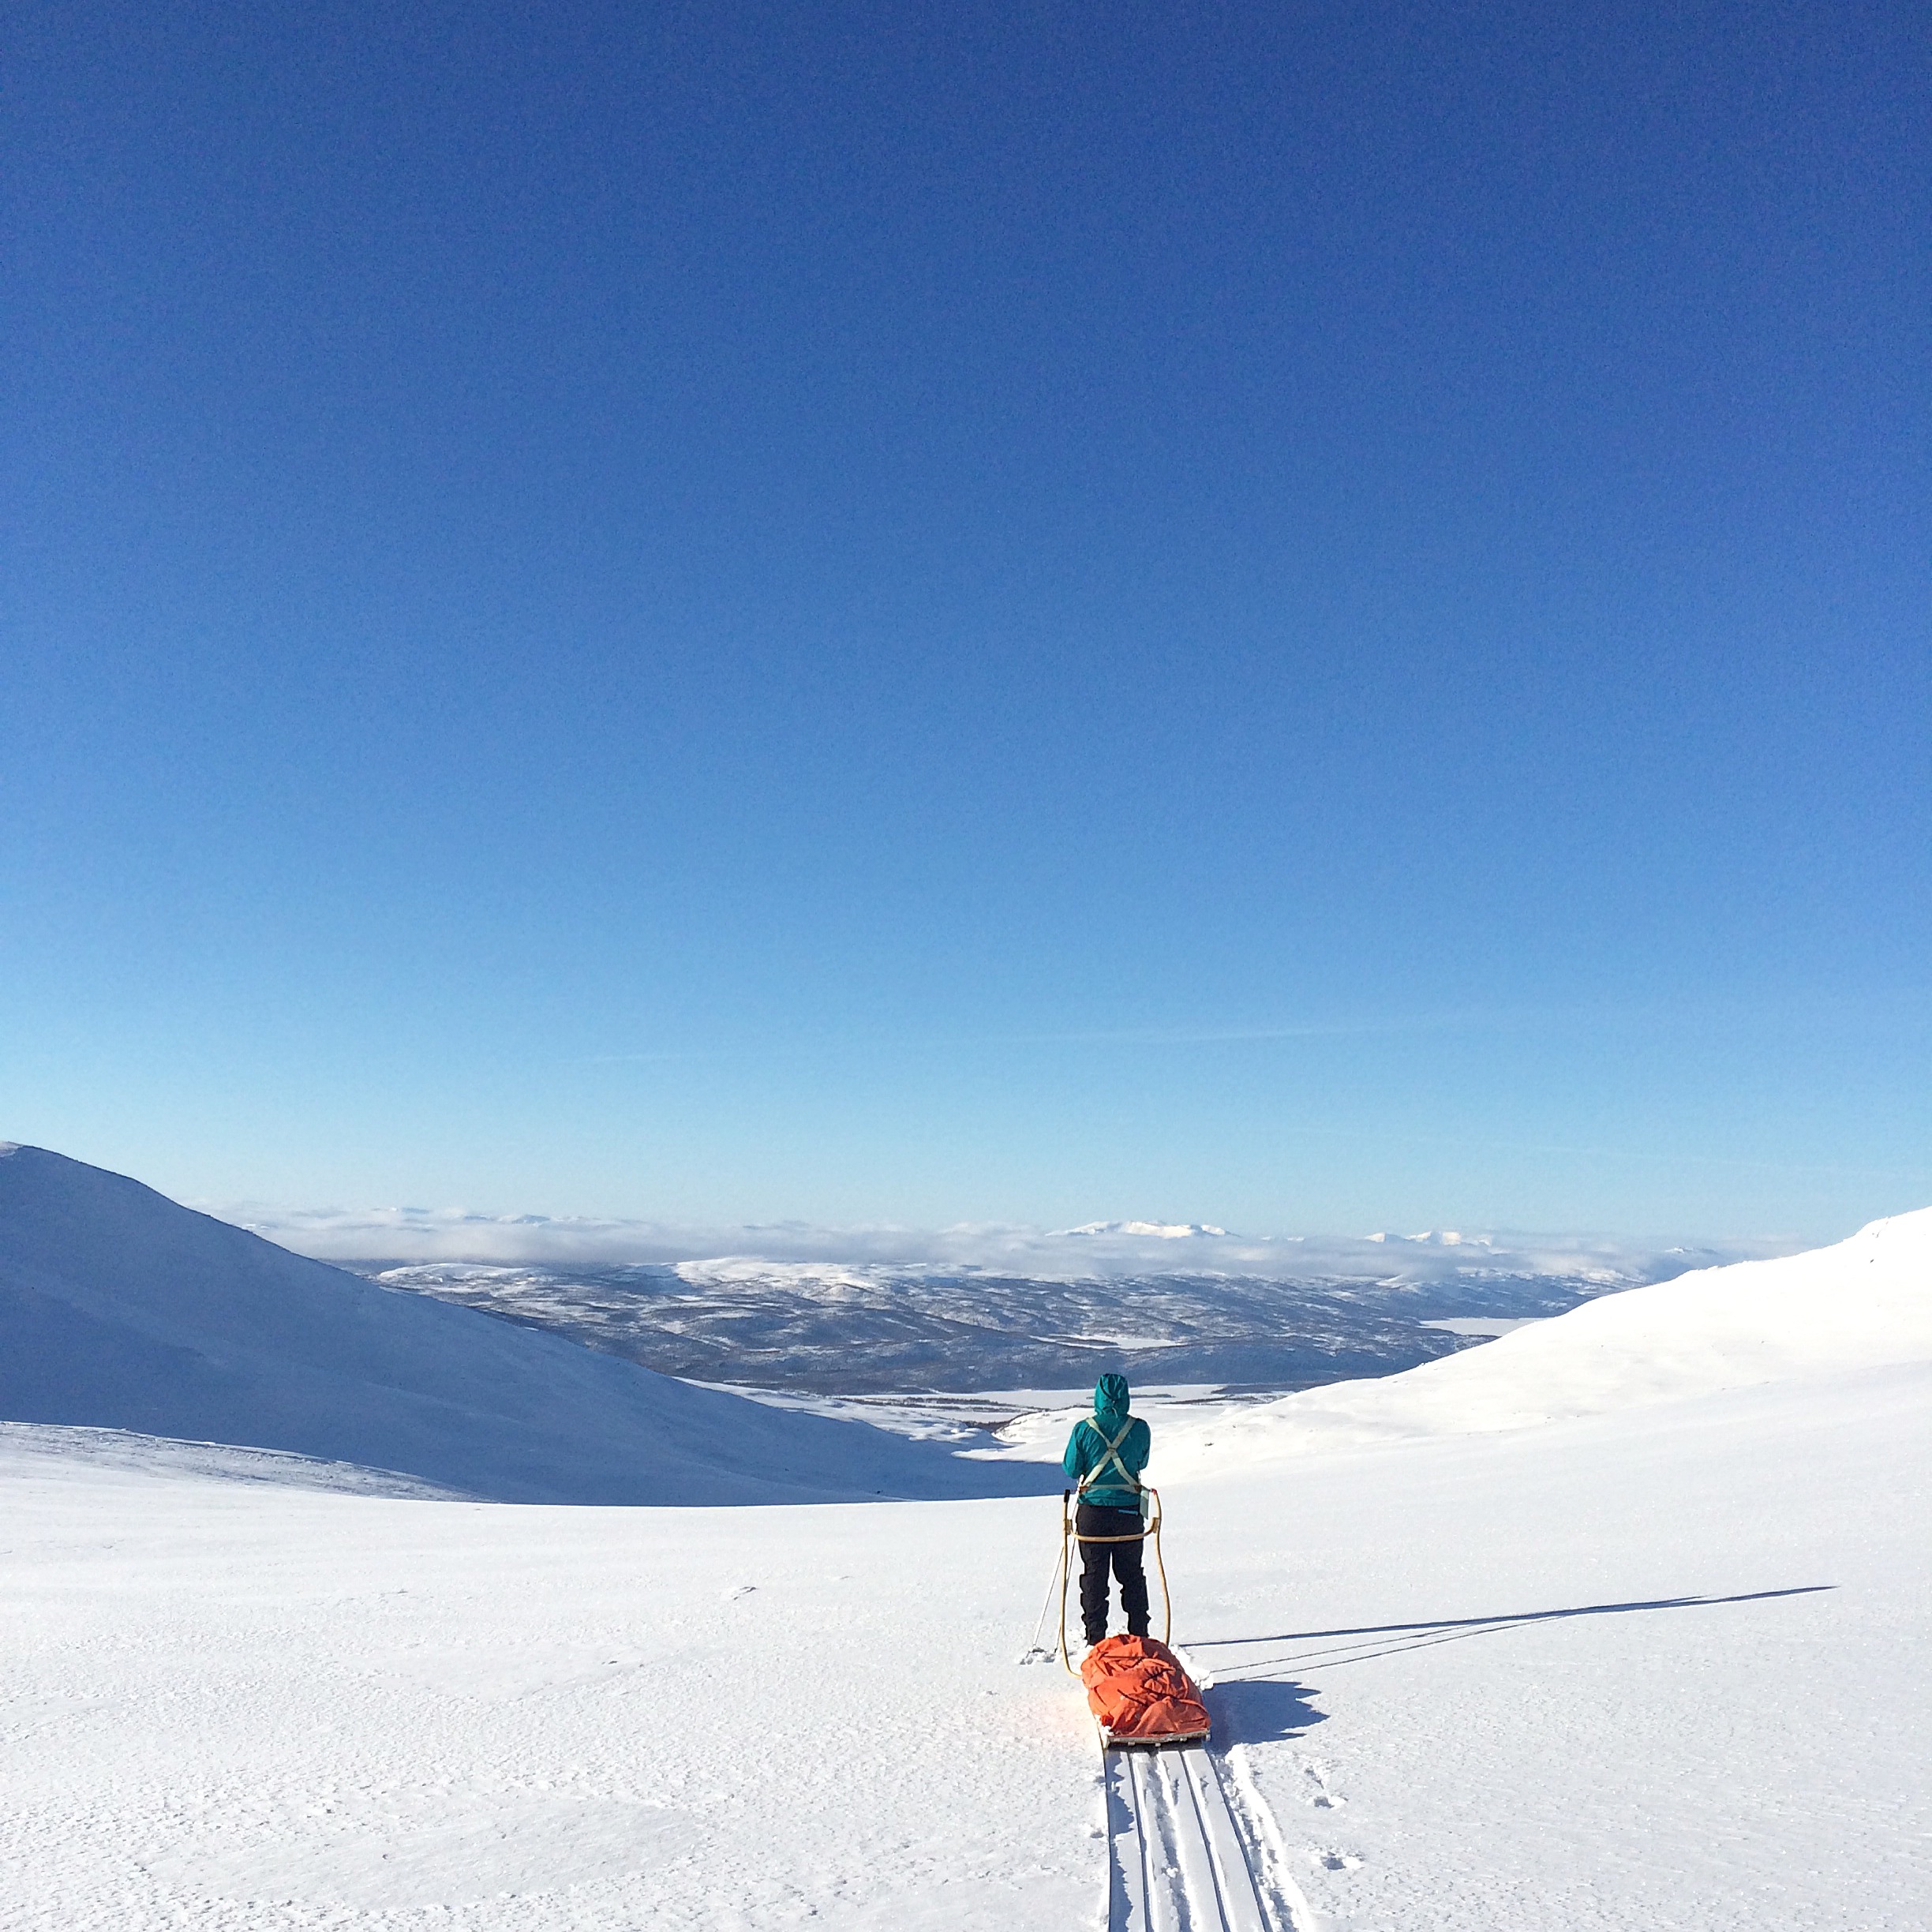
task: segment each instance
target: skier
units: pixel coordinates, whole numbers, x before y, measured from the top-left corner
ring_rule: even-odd
[[[1083,1556],[1080,1597],[1085,1640],[1090,1647],[1106,1636],[1109,1611],[1109,1571],[1118,1578],[1129,1634],[1148,1635],[1148,1593],[1143,1560],[1142,1472],[1148,1459],[1151,1440],[1148,1424],[1129,1413],[1129,1389],[1125,1376],[1111,1372],[1101,1377],[1094,1392],[1095,1415],[1075,1425],[1063,1456],[1063,1472],[1076,1485],[1079,1497],[1075,1526]]]

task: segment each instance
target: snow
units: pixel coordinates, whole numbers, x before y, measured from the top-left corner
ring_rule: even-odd
[[[1592,1301],[1556,1319],[1531,1324],[1485,1346],[1382,1380],[1336,1383],[1187,1429],[1166,1450],[1169,1464],[1191,1470],[1301,1453],[1343,1443],[1512,1428],[1754,1386],[1794,1376],[1932,1359],[1932,1209],[1873,1222],[1844,1242],[1803,1255],[1705,1270]]]
[[[912,1926],[1080,1922],[1095,1896],[1091,1752],[1063,1679],[1013,1668],[1020,1602],[1043,1582],[1043,1504],[657,1510],[510,1507],[281,1494],[180,1477],[19,1466],[0,1445],[9,1501],[7,1850],[0,1853],[0,1922],[11,1926],[147,1928],[189,1911],[200,1926],[310,1924],[548,1927],[796,1923],[815,1911],[837,1923]]]
[[[755,1263],[822,1269],[858,1280],[868,1271],[979,1272],[1049,1281],[1080,1281],[1175,1271],[1300,1282],[1331,1278],[1415,1283],[1459,1281],[1479,1275],[1591,1279],[1610,1286],[1657,1279],[1696,1264],[1791,1252],[1794,1241],[1733,1241],[1694,1252],[1672,1241],[1495,1231],[1387,1237],[1244,1233],[1204,1222],[1140,1219],[1099,1220],[1061,1229],[976,1222],[931,1230],[889,1225],[823,1226],[797,1222],[723,1226],[669,1223],[620,1217],[485,1212],[458,1207],[306,1208],[246,1202],[200,1204],[205,1208],[298,1252],[328,1260],[593,1267],[650,1263],[690,1264],[725,1278],[760,1279]]]
[[[257,1484],[331,1493],[425,1500],[471,1500],[463,1494],[391,1471],[263,1448],[158,1437],[119,1430],[0,1421],[0,1461],[17,1473],[56,1475],[79,1468],[125,1474],[189,1476],[219,1481]]]
[[[1217,1677],[1210,1707],[1267,1745],[1254,1753],[1262,1788],[1296,1843],[1321,1925],[1385,1928],[1760,1927],[1784,1923],[1900,1931],[1932,1920],[1931,1812],[1922,1762],[1929,1699],[1922,1499],[1932,1469],[1931,1375],[1920,1365],[1721,1395],[1512,1432],[1400,1443],[1228,1481],[1172,1487],[1177,1531],[1217,1556],[1193,1576],[1186,1611],[1193,1657]],[[1260,1517],[1275,1530],[1241,1552],[1245,1525]]]
[[[9,1926],[568,1927],[643,1926],[1062,1926],[1095,1923],[1103,1880],[1094,1755],[1076,1691],[1056,1669],[1015,1666],[1050,1562],[1057,1505],[1038,1501],[723,1511],[514,1509],[272,1492],[178,1476],[20,1467],[1,1450],[9,1501],[6,1613]],[[1170,1485],[1169,1556],[1185,1648],[1220,1728],[1324,1927],[1484,1928],[1921,1926],[1926,1913],[1923,1506],[1930,1379],[1920,1369],[1874,1372],[1573,1423],[1311,1460],[1294,1477]]]
[[[841,1395],[1091,1383],[1095,1350],[1110,1352],[1129,1379],[1237,1383],[1278,1394],[1348,1376],[1382,1375],[1454,1350],[1455,1342],[1421,1326],[1427,1316],[1495,1317],[1559,1312],[1601,1289],[1572,1277],[1493,1277],[1429,1286],[1164,1275],[1070,1281],[848,1264],[772,1263],[743,1259],[584,1270],[447,1263],[360,1267],[380,1284],[448,1301],[553,1332],[688,1380]]]
[[[1023,1472],[964,1463],[944,1448],[822,1417],[773,1411],[458,1307],[377,1286],[171,1203],[139,1183],[42,1149],[0,1148],[0,1414],[9,1418],[254,1446],[401,1473],[434,1485],[495,1500],[594,1503],[723,1503],[1003,1493],[1046,1486]]]
[[[1535,1317],[1478,1318],[1451,1318],[1422,1320],[1421,1327],[1469,1338],[1493,1339],[1508,1334],[1538,1318]]]
[[[649,1927],[1061,1928],[1103,1923],[1106,1852],[1097,1758],[1077,1690],[1057,1668],[1019,1666],[1057,1546],[1058,1496],[733,1508],[511,1507],[346,1492],[327,1470],[234,1462],[232,1453],[26,1426],[0,1430],[6,1508],[0,1925],[49,1932],[286,1926],[485,1932]],[[1745,1932],[1773,1925],[1900,1932],[1932,1922],[1924,1497],[1932,1470],[1932,1213],[1879,1223],[1835,1249],[1629,1291],[1392,1379],[1242,1408],[1181,1402],[1155,1411],[1178,1642],[1205,1687],[1241,1830],[1281,1866],[1281,1931],[1384,1932]]]
[[[1058,1231],[1060,1237],[1089,1238],[1104,1236],[1119,1235],[1172,1241],[1208,1237],[1226,1237],[1229,1230],[1211,1223],[1173,1223],[1138,1219],[1088,1222]]]

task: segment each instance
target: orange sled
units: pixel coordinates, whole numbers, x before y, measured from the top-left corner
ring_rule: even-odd
[[[1170,1649],[1152,1638],[1119,1634],[1104,1638],[1088,1652],[1080,1668],[1090,1708],[1098,1720],[1103,1747],[1125,1744],[1159,1745],[1207,1737],[1211,1723],[1198,1690]]]

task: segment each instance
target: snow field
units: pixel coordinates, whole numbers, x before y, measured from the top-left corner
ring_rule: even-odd
[[[1017,1666],[1054,1555],[1058,1500],[681,1511],[502,1507],[341,1496],[13,1458],[8,1465],[4,1926],[11,1928],[551,1928],[995,1926],[1021,1932],[1103,1923],[1106,1874],[1099,1765],[1077,1687],[1056,1668]],[[1541,1932],[1653,1926],[1724,1932],[1777,1924],[1902,1932],[1932,1919],[1923,1502],[1932,1462],[1932,1371],[1907,1364],[1497,1435],[1395,1445],[1169,1485],[1167,1552],[1184,1655],[1207,1682],[1219,1765],[1251,1852],[1279,1845],[1275,1932]]]
[[[348,1932],[620,1932],[644,1927],[1053,1928],[1107,1923],[1109,1866],[1102,1768],[1078,1687],[1057,1668],[1017,1665],[1058,1549],[1058,1497],[675,1509],[423,1500],[438,1474],[663,1498],[666,1459],[687,1499],[934,1482],[1044,1488],[1050,1475],[735,1402],[448,1308],[425,1312],[199,1220],[111,1176],[0,1155],[0,1187],[32,1178],[61,1211],[17,1215],[5,1290],[20,1338],[101,1340],[105,1383],[77,1346],[58,1357],[77,1396],[194,1401],[230,1424],[306,1402],[325,1441],[415,1445],[413,1477],[285,1453],[29,1422],[1,1426],[0,1927],[33,1932],[328,1926]],[[1932,1211],[1878,1224],[1835,1249],[1631,1290],[1404,1376],[1247,1406],[1174,1401],[1152,1410],[1178,1642],[1215,1717],[1212,1769],[1275,1932],[1921,1931],[1932,1919],[1932,1808],[1921,1740],[1932,1731],[1932,1589],[1923,1525],[1932,1459]],[[1207,1859],[1185,1849],[1183,1789],[1145,1794],[1164,1857],[1143,1869],[1147,1919],[1204,1932]],[[13,1372],[32,1391],[45,1357],[16,1347]],[[1011,1447],[1058,1451],[1032,1417]],[[157,1232],[123,1268],[123,1238]]]
[[[1096,1909],[1098,1792],[1085,1720],[1061,1677],[1013,1664],[1051,1549],[1028,1512],[999,1504],[707,1511],[502,1507],[267,1492],[176,1477],[49,1473],[9,1474],[6,1808],[15,1825],[0,1889],[9,1927],[782,1926],[807,1922],[910,1926],[1085,1923]]]
[[[1932,1471],[1932,1370],[1915,1365],[1731,1394],[1515,1433],[1395,1446],[1279,1466],[1274,1479],[1170,1485],[1170,1567],[1184,1577],[1187,1655],[1210,1676],[1219,1748],[1248,1739],[1255,1775],[1294,1852],[1316,1923],[1334,1932],[1681,1927],[1709,1932],[1792,1923],[1872,1932],[1932,1923],[1932,1805],[1923,1757],[1932,1716],[1923,1504]]]

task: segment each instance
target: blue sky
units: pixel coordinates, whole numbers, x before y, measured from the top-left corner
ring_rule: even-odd
[[[1932,1200],[1932,493],[1927,484],[1929,23],[1908,6],[27,6],[11,48],[0,834],[0,1129],[202,1199],[421,1202],[703,1220],[1204,1219],[1257,1231],[1452,1225],[1823,1236]]]

